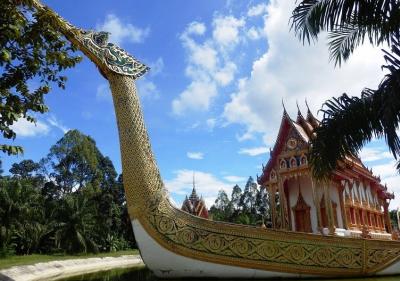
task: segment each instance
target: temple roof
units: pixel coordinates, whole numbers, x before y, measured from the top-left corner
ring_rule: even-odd
[[[305,149],[308,150],[311,139],[312,139],[316,136],[314,130],[320,125],[320,121],[314,116],[307,104],[307,114],[305,118],[298,107],[298,111],[296,120],[291,119],[284,106],[279,131],[273,148],[270,152],[270,157],[266,165],[263,169],[261,176],[257,180],[260,185],[268,181],[271,170],[277,166],[277,161],[279,156],[283,151],[289,138],[289,134],[293,137],[305,143]],[[359,157],[354,155],[350,155],[345,158],[344,163],[339,163],[339,167],[337,171],[334,172],[334,176],[339,179],[356,178],[362,178],[367,180],[379,188],[383,197],[390,198],[394,196],[388,192],[386,187],[380,183],[380,177],[374,176],[371,170],[370,170],[364,165]]]

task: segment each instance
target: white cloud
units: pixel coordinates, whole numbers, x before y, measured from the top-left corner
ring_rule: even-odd
[[[135,26],[130,23],[122,22],[116,15],[112,14],[108,14],[105,19],[103,23],[97,25],[96,29],[99,30],[105,31],[110,33],[109,41],[118,45],[125,41],[133,43],[142,43],[149,34],[151,29],[147,28],[140,28]]]
[[[239,41],[239,29],[245,25],[245,21],[242,19],[238,19],[232,16],[217,16],[213,21],[214,30],[213,31],[213,37],[216,42],[224,47],[231,47],[236,45]]]
[[[390,159],[393,157],[391,153],[383,148],[376,148],[364,147],[361,151],[359,155],[361,158],[363,162],[371,162],[386,159]]]
[[[161,73],[163,73],[162,72],[164,68],[164,62],[162,58],[160,56],[155,62],[151,63],[150,64],[150,74],[153,76],[155,76]]]
[[[228,85],[229,84],[233,81],[234,75],[237,69],[236,65],[232,62],[227,62],[225,66],[217,71],[214,76],[215,80],[219,85],[224,86]]]
[[[172,110],[175,115],[183,115],[188,112],[203,112],[209,110],[210,106],[217,96],[220,88],[231,84],[237,71],[237,66],[230,58],[230,53],[239,40],[239,28],[244,24],[244,20],[239,20],[231,16],[224,17],[220,16],[216,16],[213,21],[214,30],[212,38],[204,37],[206,29],[204,23],[197,22],[193,22],[188,25],[180,37],[183,46],[186,51],[187,63],[185,70],[185,75],[191,80],[186,87],[172,102]],[[202,36],[194,39],[194,35]],[[228,44],[230,48],[226,48]]]
[[[189,110],[200,111],[204,111],[208,109],[210,105],[211,101],[217,94],[217,88],[215,83],[204,81],[193,81],[187,88],[178,98],[173,100],[172,105],[173,113],[177,115],[181,115]]]
[[[236,176],[232,175],[228,175],[230,176],[224,176],[224,179],[228,181],[228,182],[237,183],[235,184],[239,183],[242,183],[246,181],[248,179],[245,177]]]
[[[376,87],[383,76],[380,66],[384,63],[380,48],[374,48],[367,44],[359,48],[341,68],[334,68],[334,64],[329,62],[329,54],[324,35],[317,43],[310,46],[302,44],[289,29],[288,22],[295,3],[290,0],[273,0],[268,3],[268,16],[264,17],[263,29],[268,41],[268,49],[253,62],[252,69],[248,76],[239,79],[237,89],[231,96],[231,100],[225,105],[223,116],[228,123],[243,124],[249,134],[262,133],[265,144],[272,144],[276,137],[282,114],[281,103],[283,99],[287,109],[294,118],[297,110],[296,101],[302,102],[307,98],[311,108],[315,113],[325,100],[333,96],[337,96],[344,92],[357,96],[364,87]],[[254,9],[250,14],[257,14]]]
[[[112,101],[112,97],[110,88],[108,83],[103,83],[99,85],[98,86],[96,90],[96,99],[99,101],[106,101],[110,102]]]
[[[381,178],[382,179],[390,177],[396,175],[397,172],[395,168],[396,166],[396,162],[393,160],[384,164],[374,165],[372,167],[373,172],[376,176],[380,176]]]
[[[245,133],[241,135],[237,134],[236,135],[236,139],[240,142],[242,142],[248,140],[254,139],[254,135],[249,132],[245,132]]]
[[[259,16],[263,14],[267,13],[267,8],[268,8],[267,4],[263,3],[262,3],[255,6],[250,7],[247,14],[250,17]]]
[[[39,137],[48,135],[52,128],[60,129],[64,134],[70,130],[69,128],[64,125],[61,121],[57,119],[55,115],[47,115],[48,116],[46,119],[38,120],[34,123],[28,121],[27,119],[23,118],[18,119],[18,121],[14,123],[11,127],[16,133],[18,137]]]
[[[21,118],[11,126],[12,130],[16,133],[18,137],[34,137],[46,135],[48,134],[50,130],[49,126],[45,123],[39,120],[35,123],[30,122],[26,119],[25,118]]]
[[[191,159],[200,160],[204,158],[204,154],[201,152],[187,152],[187,157]]]
[[[214,118],[210,118],[206,120],[206,125],[209,130],[212,131],[215,127],[217,123],[217,120]]]
[[[193,172],[195,175],[195,182],[197,194],[205,199],[208,209],[213,204],[218,194],[218,191],[222,189],[226,191],[230,195],[232,188],[231,184],[229,184],[219,179],[212,174],[199,171],[195,171],[183,169],[175,172],[175,176],[173,179],[165,181],[166,187],[171,194],[189,195],[191,191],[193,182]],[[179,207],[183,202],[177,202]]]
[[[247,30],[247,36],[252,40],[257,40],[261,38],[262,34],[257,28],[253,27],[252,27]]]
[[[152,98],[156,99],[159,98],[159,91],[155,83],[151,81],[150,82],[147,78],[143,78],[138,81],[137,82],[138,93],[140,97],[145,98]]]
[[[48,123],[52,126],[60,130],[65,134],[66,133],[71,129],[67,127],[59,120],[53,115],[51,115],[47,120]]]
[[[263,147],[265,146],[261,147],[247,148],[244,148],[240,149],[238,153],[241,154],[245,154],[251,156],[256,156],[267,153],[267,147]]]
[[[394,200],[391,201],[390,205],[390,209],[394,209],[400,207],[400,177],[397,170],[396,169],[396,160],[392,160],[388,162],[383,164],[377,165],[372,166],[372,170],[374,174],[374,175],[382,177],[381,178],[381,183],[383,184],[387,184],[388,190],[390,192],[394,192],[395,196]]]
[[[199,22],[195,21],[195,22],[190,23],[186,29],[186,34],[190,35],[188,34],[202,35],[204,34],[206,30],[206,25],[205,27],[204,23]]]

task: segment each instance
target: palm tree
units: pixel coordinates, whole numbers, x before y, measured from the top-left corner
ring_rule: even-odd
[[[323,117],[320,127],[316,130],[317,136],[311,143],[310,161],[313,167],[314,174],[318,179],[328,176],[330,172],[336,168],[339,161],[344,159],[346,155],[357,155],[361,148],[374,137],[384,137],[391,152],[396,159],[400,156],[400,140],[396,132],[399,126],[400,116],[400,0],[302,0],[293,11],[291,19],[291,27],[303,43],[309,43],[318,39],[318,35],[324,31],[328,31],[329,48],[331,59],[339,66],[350,57],[356,48],[367,40],[375,46],[390,45],[390,51],[382,51],[387,64],[382,67],[388,71],[376,90],[365,88],[359,97],[350,97],[346,94],[325,102],[322,109]],[[400,170],[400,160],[396,168]]]
[[[60,202],[59,208],[55,214],[58,225],[56,226],[55,237],[56,244],[59,248],[64,249],[69,253],[75,253],[82,252],[86,253],[89,251],[98,252],[98,247],[94,241],[91,233],[94,227],[95,222],[94,217],[95,210],[87,198],[79,194],[71,194],[64,197]]]

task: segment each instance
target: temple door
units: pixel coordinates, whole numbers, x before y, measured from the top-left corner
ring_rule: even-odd
[[[311,226],[310,207],[304,200],[303,196],[302,195],[300,191],[299,194],[298,199],[296,205],[292,208],[295,218],[295,223],[296,231],[301,232],[312,232]]]

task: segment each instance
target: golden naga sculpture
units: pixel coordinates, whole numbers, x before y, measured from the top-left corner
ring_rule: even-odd
[[[359,276],[379,274],[395,274],[400,272],[400,243],[395,241],[384,241],[365,239],[358,239],[274,230],[217,222],[193,216],[173,207],[169,200],[152,151],[134,81],[148,71],[147,67],[115,45],[107,42],[107,33],[81,30],[75,27],[36,0],[31,0],[37,10],[46,10],[52,14],[53,24],[80,50],[96,64],[102,74],[110,83],[118,125],[125,191],[129,213],[142,256],[147,266],[159,276],[166,277],[180,277],[197,276],[263,278],[273,277],[334,276]]]

